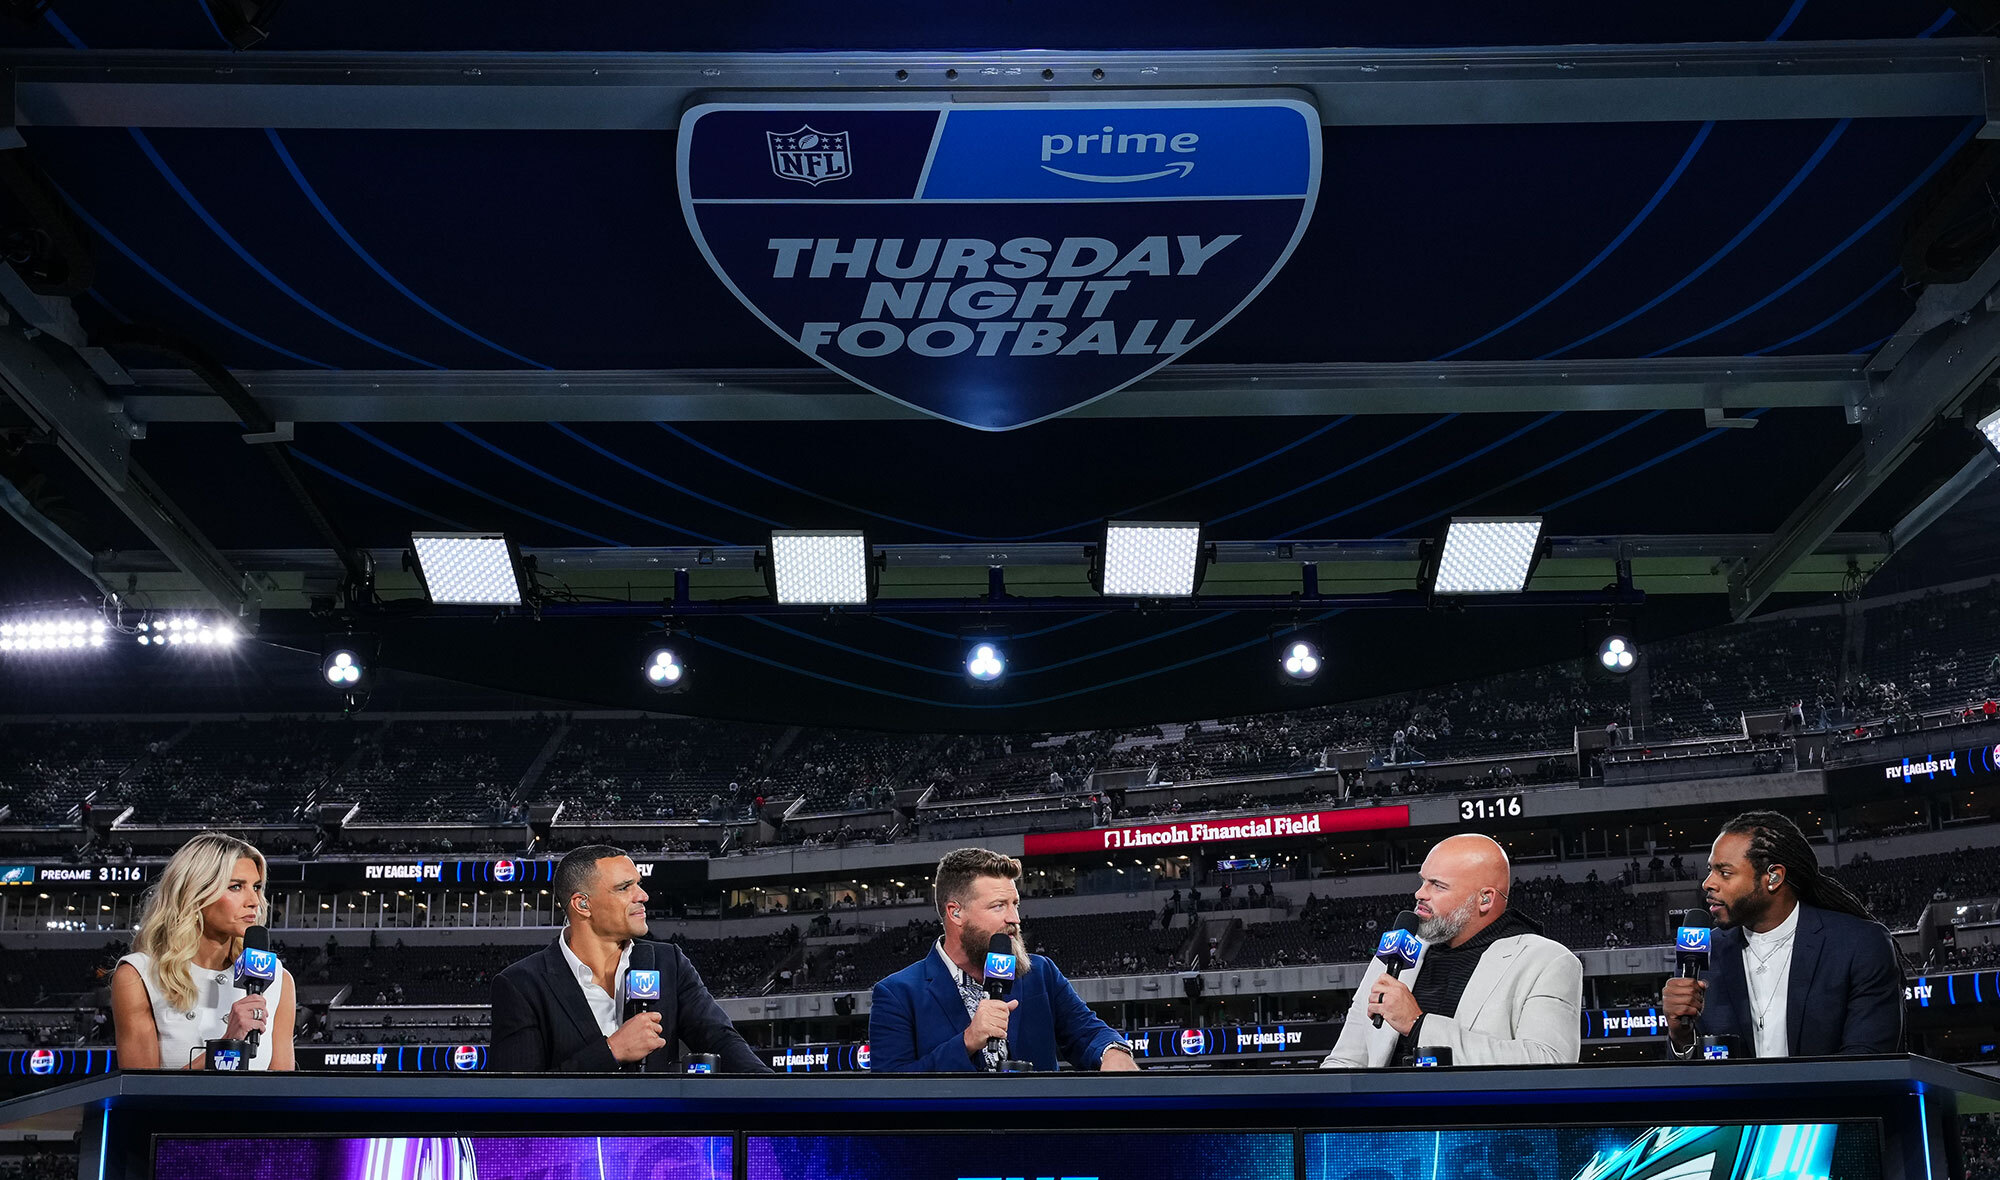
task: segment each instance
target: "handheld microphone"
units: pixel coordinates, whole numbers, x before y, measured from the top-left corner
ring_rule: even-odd
[[[651,943],[634,939],[625,981],[626,1000],[623,1016],[626,1021],[642,1013],[654,1011],[659,1001],[661,988],[660,973],[656,968],[655,949]],[[645,1060],[637,1063],[638,1072],[645,1072]]]
[[[1424,945],[1416,935],[1421,921],[1414,912],[1406,910],[1400,913],[1391,929],[1384,932],[1378,945],[1377,956],[1385,965],[1385,973],[1391,978],[1398,978],[1403,970],[1415,966],[1421,954]],[[1371,1016],[1372,1027],[1379,1029],[1383,1024],[1383,1018],[1379,1013]]]
[[[990,998],[1004,1002],[1010,994],[1016,978],[1018,964],[1013,939],[1003,932],[992,936],[983,971],[985,986]],[[988,1049],[998,1049],[999,1038],[989,1038]]]
[[[243,950],[235,966],[234,985],[250,995],[262,995],[276,981],[278,968],[276,956],[270,951],[270,937],[268,929],[260,924],[245,930]],[[256,1056],[261,1038],[261,1030],[251,1029],[246,1038],[252,1059]]]
[[[1670,921],[1674,923],[1676,966],[1676,974],[1679,978],[1696,979],[1710,964],[1713,919],[1705,907],[1671,912]]]

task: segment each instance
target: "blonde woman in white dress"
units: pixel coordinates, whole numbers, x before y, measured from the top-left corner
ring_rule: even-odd
[[[264,923],[266,864],[261,852],[243,840],[213,832],[195,836],[175,854],[146,898],[133,953],[122,958],[110,984],[119,1064],[122,1069],[206,1069],[206,1042],[213,1039],[244,1040],[253,1029],[263,1034],[261,1046],[244,1068],[255,1070],[293,1070],[294,987],[290,976],[280,964],[275,982],[262,994],[252,995],[235,986],[233,973],[248,928]]]

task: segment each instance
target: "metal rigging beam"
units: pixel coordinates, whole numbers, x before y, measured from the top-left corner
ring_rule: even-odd
[[[1877,41],[1385,50],[1296,49],[1075,52],[1030,50],[708,54],[215,52],[20,50],[0,54],[0,67],[12,71],[18,126],[538,130],[666,130],[697,98],[779,90],[802,101],[870,92],[926,98],[997,94],[1091,96],[1248,86],[1296,88],[1311,93],[1327,125],[1378,126],[1986,116],[1985,72],[2000,43],[1988,38]]]
[[[1833,356],[1385,364],[1175,365],[1077,411],[1072,417],[1329,416],[1343,414],[1413,414],[1787,407],[1858,407],[1871,388],[1861,357]],[[282,370],[234,374],[279,422],[408,421],[628,421],[921,419],[928,416],[818,369],[567,371]],[[141,422],[234,422],[238,417],[200,378],[183,370],[134,370],[137,387],[121,393],[126,413]]]

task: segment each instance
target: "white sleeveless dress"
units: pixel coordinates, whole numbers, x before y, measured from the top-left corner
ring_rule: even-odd
[[[205,1049],[206,1041],[224,1037],[230,1007],[247,993],[233,984],[233,968],[217,972],[190,963],[189,971],[196,990],[196,1005],[191,1013],[168,1007],[165,991],[154,976],[151,956],[136,952],[122,957],[118,962],[132,964],[147,989],[160,1044],[162,1069],[180,1069]],[[256,1056],[245,1067],[251,1070],[269,1070],[272,1055],[269,1029],[275,1025],[275,1014],[282,999],[286,977],[281,965],[278,977],[263,995],[268,1002],[266,1031]]]

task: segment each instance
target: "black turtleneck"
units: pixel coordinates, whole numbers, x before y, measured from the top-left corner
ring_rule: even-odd
[[[1440,943],[1427,944],[1412,992],[1419,1008],[1427,1015],[1454,1016],[1464,991],[1486,950],[1500,939],[1516,935],[1542,932],[1539,923],[1509,909],[1498,919],[1460,946],[1453,947]],[[1409,1034],[1400,1038],[1394,1060],[1401,1064],[1412,1064],[1422,1018]]]

